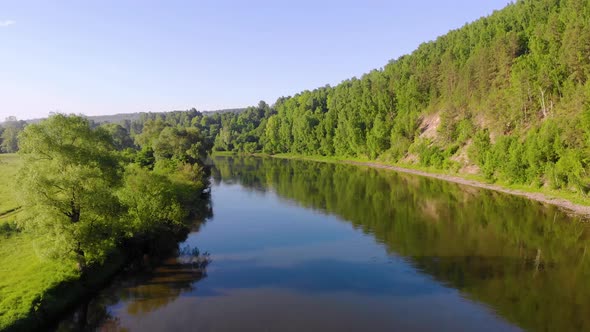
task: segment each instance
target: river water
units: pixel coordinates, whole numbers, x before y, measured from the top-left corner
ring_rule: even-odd
[[[174,256],[149,273],[123,274],[89,303],[85,318],[87,330],[123,331],[590,331],[590,280],[589,225],[566,215],[555,208],[521,198],[417,176],[355,166],[249,157],[215,157],[212,173],[212,193],[213,215],[180,245],[207,251],[211,261],[204,272]],[[60,322],[59,331],[73,330],[73,317]]]

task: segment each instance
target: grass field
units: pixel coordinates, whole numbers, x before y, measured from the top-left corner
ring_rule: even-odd
[[[22,212],[15,197],[16,177],[21,161],[17,154],[0,154],[0,331],[27,331],[40,328],[57,317],[93,290],[99,288],[122,268],[127,260],[123,252],[115,251],[104,264],[92,267],[84,277],[82,282],[75,262],[61,259],[57,260],[46,258],[40,251],[37,238],[25,231],[5,231],[9,221],[16,220]]]
[[[42,298],[45,293],[63,281],[77,279],[77,273],[74,264],[65,264],[61,261],[43,259],[36,252],[34,239],[27,234],[16,234],[6,238],[0,238],[0,330],[7,328],[17,320],[27,318],[31,310]]]
[[[65,264],[61,261],[54,261],[42,258],[36,250],[35,239],[28,233],[11,233],[9,234],[0,234],[0,330],[4,329],[16,321],[27,317],[34,306],[43,296],[47,291],[63,281],[78,278],[74,264]],[[0,154],[0,226],[4,223],[15,220],[20,211],[6,212],[19,207],[14,195],[16,174],[20,163],[19,155],[14,154]]]
[[[16,181],[16,176],[20,163],[20,159],[18,155],[14,154],[0,154],[0,223],[16,219],[15,218],[19,211],[7,212],[18,208],[19,206],[15,196]]]

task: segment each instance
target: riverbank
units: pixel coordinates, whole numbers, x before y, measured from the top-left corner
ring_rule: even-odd
[[[40,254],[39,243],[43,240],[28,232],[19,232],[17,228],[17,217],[22,211],[15,196],[16,178],[18,170],[21,164],[21,158],[16,154],[0,154],[0,173],[4,175],[0,185],[0,330],[31,330],[37,325],[35,317],[45,311],[50,313],[66,305],[73,295],[68,292],[60,292],[58,296],[51,296],[60,284],[73,282],[79,278],[74,264],[48,259]],[[47,308],[45,303],[53,303]]]
[[[118,252],[111,255],[104,264],[94,266],[83,276],[79,275],[73,266],[61,268],[58,262],[44,262],[43,267],[43,273],[35,273],[28,279],[20,273],[11,278],[14,282],[9,286],[14,288],[16,283],[27,287],[29,281],[34,282],[31,292],[15,290],[13,299],[6,299],[7,302],[13,300],[16,311],[4,313],[5,318],[0,327],[1,331],[30,331],[42,329],[50,325],[57,319],[97,292],[110,282],[127,264],[128,260],[122,252]],[[44,285],[45,280],[39,277],[44,275],[47,280],[52,278],[50,285]],[[12,309],[9,303],[2,303],[3,310],[7,308]],[[55,277],[50,274],[54,273]]]
[[[75,307],[109,283],[115,275],[123,269],[134,259],[142,259],[147,251],[159,245],[158,250],[165,250],[164,244],[143,236],[125,238],[116,249],[110,251],[104,263],[91,265],[82,275],[78,269],[76,261],[68,258],[56,259],[46,252],[48,238],[42,233],[21,228],[22,221],[21,214],[29,212],[24,208],[20,208],[15,193],[17,172],[22,162],[18,154],[0,154],[0,171],[8,176],[0,184],[0,331],[30,331],[44,328]],[[184,234],[172,232],[188,232],[193,215],[187,210],[186,229],[177,227],[170,231],[171,235],[160,230],[157,237],[164,240],[173,238],[173,247]],[[182,199],[188,202],[190,193],[182,191]],[[191,203],[187,208],[198,207]],[[198,202],[209,203],[201,198]]]
[[[273,155],[261,154],[249,154],[256,156],[289,159],[305,160],[321,162],[347,164],[388,170],[432,178],[469,186],[500,192],[507,194],[523,197],[546,204],[557,206],[568,213],[582,217],[586,221],[590,221],[590,198],[570,193],[542,188],[536,188],[525,186],[518,186],[502,183],[490,183],[481,177],[473,175],[465,176],[458,174],[452,174],[439,170],[419,167],[415,165],[394,165],[381,162],[362,159],[352,159],[336,157],[316,156],[306,156],[294,154],[279,154]],[[214,155],[231,155],[235,153],[216,153]]]
[[[495,184],[490,184],[457,176],[442,174],[431,173],[419,170],[368,162],[363,162],[345,161],[345,163],[356,165],[366,166],[374,168],[385,169],[438,179],[463,185],[486,189],[523,197],[543,203],[548,204],[555,205],[570,213],[576,214],[586,218],[590,218],[590,206],[575,203],[569,200],[563,198],[551,197],[539,192],[528,192],[515,189],[511,189]]]

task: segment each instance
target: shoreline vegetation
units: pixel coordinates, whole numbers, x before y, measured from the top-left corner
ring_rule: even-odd
[[[121,251],[108,257],[103,264],[99,265],[93,266],[82,276],[75,276],[56,282],[45,290],[34,299],[32,309],[27,315],[21,316],[7,324],[0,327],[0,331],[28,331],[39,330],[46,327],[52,326],[56,319],[63,316],[111,282],[113,278],[128,266],[133,259],[130,257],[125,257]]]
[[[0,331],[30,331],[48,327],[109,283],[118,272],[130,266],[149,267],[149,262],[178,252],[178,243],[186,238],[191,229],[211,215],[208,168],[203,163],[209,153],[210,145],[197,129],[178,129],[167,124],[135,136],[136,144],[125,131],[121,142],[112,130],[121,127],[97,126],[81,116],[56,114],[38,123],[29,125],[19,134],[19,154],[0,155],[0,170],[9,177],[0,183],[0,313]]]
[[[292,154],[278,154],[274,155],[261,153],[214,152],[211,157],[220,156],[229,156],[238,155],[243,156],[266,157],[282,159],[289,159],[313,161],[318,162],[347,164],[387,170],[426,177],[478,188],[495,191],[511,195],[518,196],[542,203],[556,206],[568,213],[579,216],[585,221],[590,221],[590,199],[583,199],[561,192],[536,190],[522,186],[516,187],[499,183],[488,183],[482,178],[474,176],[464,177],[459,174],[446,173],[442,171],[402,164],[396,165],[375,161],[360,159],[351,159],[320,156],[308,156]]]

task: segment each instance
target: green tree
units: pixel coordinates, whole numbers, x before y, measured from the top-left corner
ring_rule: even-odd
[[[117,150],[122,150],[135,147],[133,140],[130,135],[128,131],[122,126],[118,124],[108,123],[103,125],[102,125],[111,135],[115,146]]]
[[[121,207],[113,189],[120,185],[121,169],[115,154],[111,135],[103,128],[92,129],[88,120],[81,117],[56,114],[39,123],[27,126],[21,136],[21,153],[24,163],[19,175],[19,189],[25,212],[24,227],[39,235],[39,244],[50,254],[54,256],[76,258],[82,271],[90,263],[101,262],[123,236],[124,225],[120,222]]]
[[[186,213],[178,200],[173,184],[167,176],[153,173],[136,165],[131,165],[126,168],[124,179],[124,186],[119,192],[119,196],[122,202],[128,209],[128,213],[126,214],[127,224],[131,227],[130,231],[135,235],[144,238],[153,238],[160,232],[168,230],[174,225],[181,225],[184,220]]]
[[[389,129],[386,123],[382,117],[378,117],[375,121],[371,130],[368,135],[367,139],[367,143],[370,157],[374,159],[382,153],[389,148],[390,141],[389,138]]]

